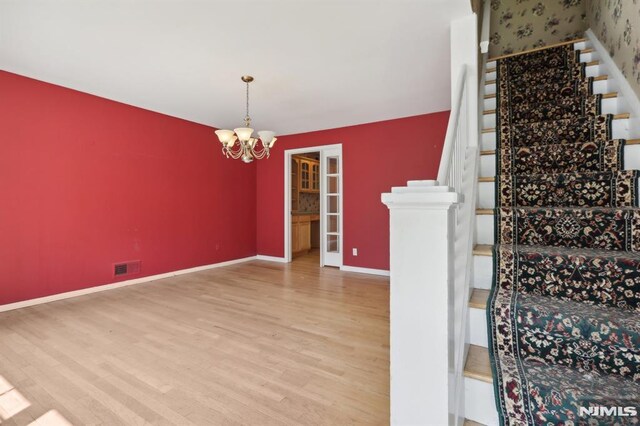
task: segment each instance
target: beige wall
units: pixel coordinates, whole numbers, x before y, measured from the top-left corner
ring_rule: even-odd
[[[636,0],[586,0],[586,10],[591,29],[599,40],[608,50],[615,63],[629,82],[636,94],[640,97],[640,1]]]
[[[521,51],[582,37],[588,26],[586,15],[586,0],[491,0],[491,40],[489,53],[490,57]],[[610,2],[609,0],[594,1],[603,3]],[[624,2],[635,2],[638,0],[624,0]]]

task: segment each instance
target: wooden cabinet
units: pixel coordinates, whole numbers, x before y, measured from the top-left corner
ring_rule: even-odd
[[[319,162],[315,161],[316,162],[311,163],[311,188],[313,192],[319,192],[320,190],[320,167]]]
[[[291,250],[292,254],[295,254],[300,252],[301,251],[300,246],[300,238],[299,236],[300,232],[300,228],[299,223],[294,220],[292,220],[291,229]]]
[[[307,219],[307,221],[301,221],[299,224],[299,230],[298,234],[300,251],[306,251],[310,250],[311,246],[310,235],[310,223]]]
[[[293,215],[292,217],[291,238],[292,254],[306,253],[312,248],[311,235],[312,224],[319,221],[319,215]]]
[[[299,181],[298,186],[300,192],[314,192],[316,193],[320,191],[320,167],[319,162],[320,161],[303,157],[297,157]]]
[[[300,166],[300,191],[308,191],[311,186],[311,180],[310,161],[303,159],[299,160]]]
[[[291,211],[299,211],[299,180],[300,182],[299,167],[300,167],[298,158],[292,157],[291,164]]]

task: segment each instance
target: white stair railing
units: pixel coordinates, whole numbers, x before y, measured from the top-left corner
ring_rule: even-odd
[[[479,152],[478,101],[478,49],[477,20],[475,15],[469,15],[452,22],[451,33],[452,106],[438,174],[438,180],[409,181],[406,187],[393,187],[391,193],[382,194],[382,201],[390,209],[390,281],[391,425],[458,425],[464,417],[464,364],[466,353],[468,303],[470,292]]]

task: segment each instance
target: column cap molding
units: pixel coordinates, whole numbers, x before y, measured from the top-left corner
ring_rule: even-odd
[[[456,204],[462,202],[462,195],[453,191],[451,187],[439,185],[437,181],[409,181],[407,186],[401,187],[393,187],[390,193],[385,193],[381,194],[381,201],[390,209],[414,209],[437,210],[447,210]]]

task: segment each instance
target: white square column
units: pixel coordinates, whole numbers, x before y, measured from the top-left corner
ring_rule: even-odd
[[[382,201],[390,209],[390,285],[391,425],[449,425],[455,412],[453,373],[454,364],[452,344],[453,322],[452,295],[453,264],[452,260],[455,207],[459,200],[459,195],[433,181],[409,182],[408,187],[394,188],[391,193],[382,194]]]

